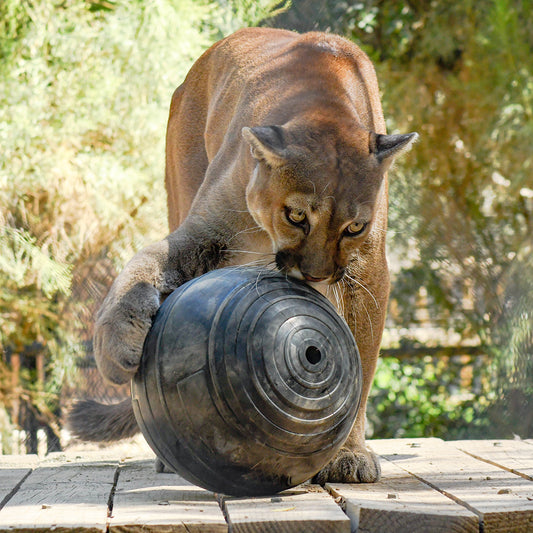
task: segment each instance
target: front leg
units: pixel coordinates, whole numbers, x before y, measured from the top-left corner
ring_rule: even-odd
[[[163,240],[147,247],[137,253],[115,280],[96,317],[94,337],[94,352],[98,368],[104,377],[116,384],[128,382],[134,375],[140,362],[145,338],[152,324],[152,320],[164,298],[180,285],[191,279],[217,267],[220,263],[224,252],[224,240],[221,235],[212,232],[205,223],[201,224],[188,219],[178,229]]]
[[[375,373],[384,326],[389,292],[389,271],[383,271],[371,281],[363,281],[355,272],[350,276],[358,282],[345,281],[343,293],[344,315],[355,336],[362,363],[362,391],[360,407],[353,427],[343,447],[330,463],[315,476],[314,481],[321,484],[328,482],[350,483],[357,482],[374,482],[379,480],[381,473],[379,459],[376,454],[367,448],[365,441],[365,428],[367,400]]]

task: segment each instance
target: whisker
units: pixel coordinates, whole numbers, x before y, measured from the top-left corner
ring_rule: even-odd
[[[327,181],[322,191],[321,196],[323,196],[327,189],[331,186],[331,182]],[[328,196],[331,197],[333,196]]]
[[[244,267],[256,267],[254,266],[262,267],[269,270],[275,270],[275,262],[267,257],[264,258],[253,260],[248,261],[244,263],[236,265],[229,265],[225,268],[229,268],[238,269]]]
[[[372,299],[378,310],[380,309],[380,306],[378,302],[370,290],[361,282],[355,278],[346,273],[345,276],[347,278],[354,283],[361,287]]]
[[[332,288],[337,302],[337,306],[339,313],[344,314],[344,301],[343,301],[340,287],[337,285],[333,285]]]
[[[275,261],[271,261],[261,266],[265,267],[264,268],[264,270],[271,270],[271,271],[275,270]],[[266,275],[267,274],[261,271],[259,271],[256,279],[255,286],[256,290],[259,295],[258,289],[258,285],[262,275]]]
[[[368,200],[364,201],[360,198],[362,198],[362,194],[361,193],[359,194],[354,194],[353,199],[358,205],[364,205],[373,204],[375,203],[371,200]]]
[[[261,255],[272,255],[270,254],[266,254],[262,252],[258,252],[254,251],[237,249],[225,249],[226,252],[237,253],[243,253]]]
[[[236,233],[231,237],[230,242],[232,241],[238,236],[242,234],[247,234],[254,233],[262,231],[262,228],[259,226],[252,226],[254,227],[246,228]]]
[[[344,310],[343,302],[340,293],[340,289],[337,282],[336,284],[327,285],[325,293],[326,296],[331,302],[335,307],[338,313],[342,315]]]
[[[374,341],[373,327],[371,318],[369,313],[366,307],[362,301],[361,303],[365,312],[367,316],[370,328],[371,340]]]

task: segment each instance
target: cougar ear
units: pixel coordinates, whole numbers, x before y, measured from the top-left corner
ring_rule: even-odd
[[[370,137],[370,152],[375,154],[376,157],[380,163],[386,160],[391,159],[396,156],[409,149],[414,141],[419,137],[417,133],[400,134],[396,135],[385,135],[372,133]]]
[[[255,159],[266,163],[272,167],[279,166],[287,161],[287,151],[283,128],[279,126],[268,126],[264,127],[252,127],[254,128],[244,127],[242,130],[242,137],[250,144],[252,154]]]

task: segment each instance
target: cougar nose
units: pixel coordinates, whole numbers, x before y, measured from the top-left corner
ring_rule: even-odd
[[[306,280],[310,282],[321,282],[327,279],[326,277],[316,278],[305,273],[302,273],[302,274],[305,279]]]

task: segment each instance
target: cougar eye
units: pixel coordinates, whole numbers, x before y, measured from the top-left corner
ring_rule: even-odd
[[[364,232],[368,224],[365,222],[361,222],[355,221],[345,228],[344,233],[346,235],[351,237],[359,235]]]
[[[304,210],[298,209],[294,209],[287,207],[285,210],[287,220],[291,223],[295,225],[301,225],[306,219],[306,215]]]

